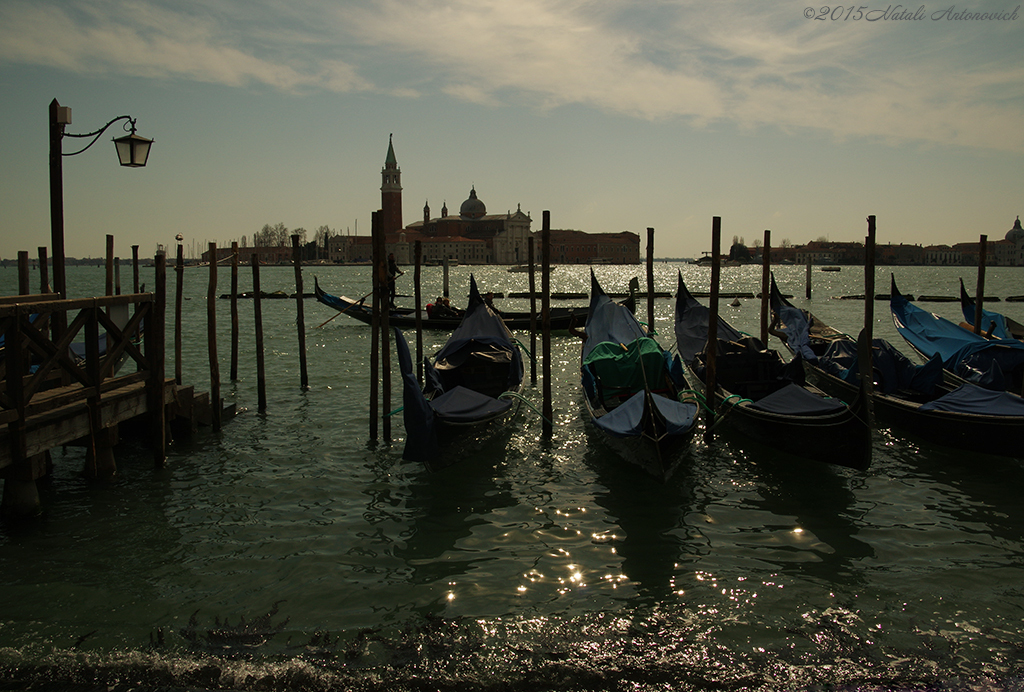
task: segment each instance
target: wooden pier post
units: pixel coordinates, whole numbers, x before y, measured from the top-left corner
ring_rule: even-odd
[[[230,312],[231,330],[230,377],[230,382],[238,381],[239,325],[238,300],[238,278],[239,262],[238,241],[233,241],[231,247],[232,251]]]
[[[43,246],[38,248],[39,265],[40,275],[40,294],[43,294],[51,292],[49,282],[48,265],[47,248]]]
[[[806,259],[806,299],[810,300],[812,296],[812,259],[809,253]]]
[[[214,432],[219,432],[221,425],[221,410],[219,362],[217,348],[216,299],[218,266],[217,261],[216,242],[210,242],[208,246],[210,259],[209,265],[210,269],[207,297],[207,336],[209,356],[210,380],[210,400],[212,415],[212,428]]]
[[[535,243],[533,238],[528,239],[528,265],[529,277],[530,313],[531,384],[535,386],[537,378],[537,326],[536,303],[535,258]]]
[[[646,268],[647,290],[647,309],[648,331],[651,334],[656,334],[654,311],[654,293],[655,295],[653,266],[654,264],[654,228],[648,226],[647,231],[647,249]]]
[[[985,272],[987,260],[987,235],[981,234],[980,239],[978,273],[977,286],[975,300],[974,334],[983,334],[982,321],[984,294]]]
[[[384,442],[391,443],[391,418],[389,414],[391,410],[391,378],[390,345],[391,338],[390,321],[391,301],[390,297],[391,281],[389,276],[388,261],[385,233],[379,218],[378,223],[378,231],[375,237],[378,249],[377,255],[378,259],[377,273],[378,281],[381,287],[379,292],[380,308],[380,349],[381,365],[382,435]],[[397,276],[392,279],[397,282]]]
[[[769,341],[769,332],[770,308],[769,304],[770,296],[770,283],[771,271],[770,264],[771,230],[765,230],[762,251],[762,286],[761,290],[760,327],[761,339],[762,343],[767,349]]]
[[[264,350],[262,307],[262,296],[260,280],[259,258],[257,253],[253,252],[251,256],[254,310],[255,345],[256,353],[258,400],[258,408],[259,412],[265,412],[267,407],[266,382]]]
[[[166,412],[164,404],[165,354],[166,272],[166,255],[162,251],[157,253],[154,259],[154,300],[144,334],[146,356],[149,361],[150,370],[147,394],[151,425],[151,439],[155,464],[158,468],[164,465],[166,457],[167,429],[166,424]]]
[[[449,288],[449,259],[446,255],[443,259],[443,289],[442,296],[446,298],[450,297]]]
[[[11,451],[16,461],[6,472],[3,481],[3,495],[0,511],[6,517],[25,517],[38,515],[41,507],[40,497],[35,480],[47,474],[48,452],[27,457],[24,394],[24,380],[21,375],[26,372],[27,365],[24,359],[25,351],[21,348],[8,348],[6,359],[7,376],[3,384],[8,400],[14,404],[18,414],[7,426],[11,442]],[[20,309],[11,319],[5,335],[6,344],[22,344],[22,313]],[[25,313],[30,312],[30,307],[25,307]]]
[[[543,420],[542,432],[545,438],[550,439],[553,434],[552,373],[551,334],[550,319],[550,210],[543,211],[542,232],[542,340],[543,355],[542,384],[543,400],[542,406]]]
[[[174,347],[175,369],[175,381],[177,385],[182,385],[182,318],[183,284],[184,263],[183,258],[183,247],[181,243],[177,244],[176,264],[175,268],[176,274],[176,281],[174,315]]]
[[[715,418],[715,394],[717,385],[716,376],[717,343],[718,335],[719,293],[721,258],[720,254],[721,240],[721,217],[715,216],[713,220],[711,249],[712,255],[712,267],[709,305],[710,309],[707,340],[705,348],[706,369],[705,378],[705,390],[707,403],[710,410],[706,411],[705,442],[710,443],[713,438],[713,426]]]
[[[423,380],[423,348],[422,325],[422,302],[421,279],[422,255],[422,240],[416,240],[414,244],[414,290],[416,341],[416,364],[417,380],[422,386]]]
[[[305,340],[303,284],[301,266],[301,250],[298,233],[291,236],[292,243],[294,270],[295,275],[298,343],[300,367],[300,385],[303,390],[309,390]]]
[[[93,392],[87,399],[90,432],[88,438],[84,474],[92,480],[108,480],[116,475],[116,464],[112,449],[117,442],[117,426],[103,427],[101,414],[102,396],[99,344],[99,313],[101,309],[94,302],[94,306],[90,311],[84,327],[86,356],[85,367],[87,379]]]

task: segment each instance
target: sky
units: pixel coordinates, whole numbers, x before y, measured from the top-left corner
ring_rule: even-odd
[[[120,114],[136,118],[138,134],[155,140],[146,168],[120,168],[110,138],[125,134],[117,122],[89,150],[63,159],[66,255],[103,257],[106,234],[114,234],[116,255],[129,258],[135,244],[144,258],[182,234],[187,253],[212,241],[224,245],[279,222],[292,229],[366,235],[380,200],[381,173],[391,135],[401,169],[404,223],[460,206],[473,186],[491,214],[523,208],[540,230],[543,211],[550,211],[552,228],[641,234],[654,227],[656,257],[695,257],[710,249],[712,217],[721,216],[723,243],[738,237],[751,244],[770,229],[772,244],[864,240],[868,214],[877,217],[877,242],[927,245],[1002,239],[1024,209],[1024,10],[1012,0],[929,1],[922,5],[809,6],[792,0],[401,0],[0,0],[0,258],[50,245],[47,108],[54,98],[73,111],[69,133],[92,132]],[[76,150],[83,140],[64,138],[64,153]]]

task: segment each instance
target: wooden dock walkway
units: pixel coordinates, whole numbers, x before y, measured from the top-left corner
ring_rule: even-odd
[[[0,297],[0,477],[4,478],[3,513],[11,515],[30,514],[38,510],[39,496],[34,482],[49,473],[51,448],[80,445],[86,448],[85,475],[95,479],[111,478],[116,472],[113,449],[119,438],[119,426],[142,427],[151,447],[155,464],[163,465],[172,425],[178,433],[188,433],[213,420],[216,411],[207,396],[164,376],[166,277],[165,258],[161,254],[155,263],[156,291],[61,301],[53,293]]]

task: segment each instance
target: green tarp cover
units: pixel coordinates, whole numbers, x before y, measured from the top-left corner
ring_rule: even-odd
[[[611,342],[601,342],[592,348],[584,360],[584,365],[588,366],[606,393],[617,393],[616,390],[635,392],[644,389],[644,374],[649,389],[659,389],[665,386],[664,376],[665,362],[663,351],[654,339],[645,337],[634,340],[627,345]]]

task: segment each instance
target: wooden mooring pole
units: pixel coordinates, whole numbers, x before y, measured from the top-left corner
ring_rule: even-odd
[[[397,281],[397,277],[389,278],[388,261],[385,233],[380,219],[378,219],[378,230],[374,240],[378,245],[376,274],[378,282],[381,287],[379,291],[380,323],[380,347],[381,365],[382,435],[384,442],[391,443],[391,419],[389,414],[391,410],[391,379],[390,346],[391,336],[389,323],[390,319],[391,301],[390,297],[391,281]]]
[[[806,299],[810,300],[812,297],[812,259],[810,254],[808,254],[806,260]]]
[[[132,252],[133,280],[133,293],[140,293],[140,275],[139,252],[139,245],[131,245]],[[165,264],[166,262],[166,256],[165,258]]]
[[[535,259],[535,243],[533,238],[528,239],[528,260],[529,282],[530,306],[530,342],[531,360],[531,384],[535,385],[537,380],[537,325],[536,302]]]
[[[105,291],[104,295],[110,296],[115,294],[114,289],[114,236],[110,234],[106,234],[105,279]]]
[[[150,367],[150,375],[147,396],[150,415],[151,437],[154,461],[158,468],[164,465],[166,457],[167,431],[166,411],[164,403],[165,357],[166,271],[166,254],[161,251],[154,257],[154,300],[151,307],[151,319],[147,323],[144,335],[146,353]]]
[[[542,389],[543,395],[542,409],[543,419],[542,433],[547,440],[553,436],[552,372],[552,367],[550,311],[550,211],[546,210],[543,212],[542,231],[542,273],[541,277],[542,287],[542,337],[543,359],[542,375],[543,379]]]
[[[209,264],[210,270],[207,297],[207,337],[209,356],[210,382],[210,401],[212,416],[212,428],[214,432],[219,432],[221,425],[220,374],[217,347],[216,305],[217,277],[218,268],[217,259],[217,247],[215,242],[210,242],[208,246],[210,259]]]
[[[654,266],[654,228],[648,226],[647,231],[647,249],[646,268],[647,290],[647,310],[648,332],[656,335],[654,311],[654,299],[655,293],[653,264]]]
[[[234,382],[238,380],[239,334],[238,291],[239,251],[238,241],[233,241],[231,247],[232,251],[230,311],[231,331],[230,376],[230,381]]]
[[[762,251],[762,281],[760,315],[760,331],[762,344],[767,348],[769,340],[769,329],[770,311],[769,302],[771,269],[770,264],[771,234],[771,230],[765,230]]]
[[[38,250],[40,277],[40,293],[43,294],[51,292],[49,281],[48,266],[47,247],[39,247]]]
[[[870,214],[867,218],[867,234],[865,238],[865,305],[864,326],[858,340],[858,355],[861,390],[860,395],[866,397],[865,406],[868,427],[873,428],[874,415],[873,350],[874,309],[875,293],[875,255],[876,217]]]
[[[255,345],[256,353],[258,400],[258,408],[259,412],[265,412],[267,408],[266,381],[263,330],[262,305],[259,260],[258,255],[255,251],[251,256],[254,311]]]
[[[371,352],[370,375],[369,410],[369,441],[374,444],[379,438],[378,418],[379,414],[378,380],[380,362],[379,351],[381,288],[378,275],[379,266],[378,247],[376,237],[379,232],[379,211],[373,211],[371,215],[371,281],[372,293],[371,304],[372,308],[371,327]]]
[[[18,277],[19,295],[27,295],[31,293],[30,284],[31,278],[29,266],[29,259],[27,251],[18,251]]]
[[[422,256],[422,240],[416,240],[414,244],[414,287],[416,342],[416,364],[417,380],[422,386],[423,380],[423,347],[422,324],[422,301],[421,278]]]
[[[708,408],[706,412],[705,441],[709,444],[713,439],[713,426],[715,418],[715,394],[717,386],[716,375],[717,340],[719,305],[719,291],[721,259],[720,255],[721,239],[721,217],[715,216],[713,220],[711,249],[712,255],[712,267],[709,305],[710,309],[707,341],[705,347],[706,372],[705,377],[705,391]]]
[[[301,265],[301,250],[298,233],[291,236],[292,244],[294,271],[295,275],[297,320],[298,344],[300,367],[300,385],[303,390],[309,390],[305,339],[303,283]]]
[[[182,314],[184,266],[182,244],[178,243],[177,247],[175,273],[176,271],[176,279],[174,317],[174,347],[175,369],[175,381],[177,385],[182,385]]]

